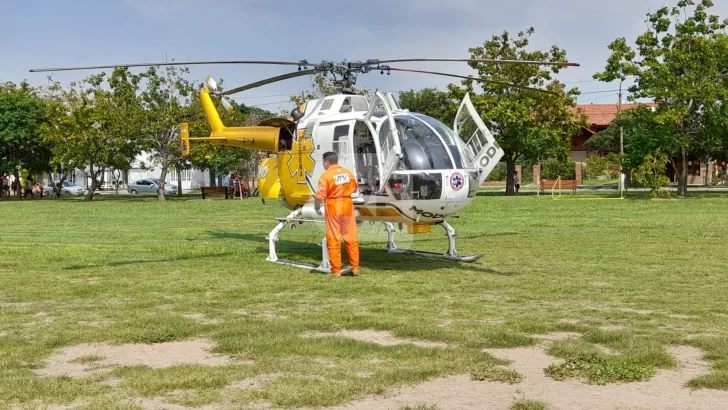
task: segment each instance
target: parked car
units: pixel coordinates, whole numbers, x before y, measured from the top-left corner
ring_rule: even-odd
[[[144,179],[128,184],[127,191],[131,194],[150,194],[148,193],[156,194],[158,187],[159,183],[159,179],[155,178],[147,178],[149,179]],[[177,186],[173,184],[167,183],[165,185],[165,194],[175,194],[177,191]]]
[[[66,195],[83,195],[86,193],[86,189],[76,185],[69,181],[64,181],[61,188],[61,194]],[[47,184],[43,186],[43,196],[53,196],[54,192],[53,185],[51,184]],[[59,181],[54,183],[58,186]]]

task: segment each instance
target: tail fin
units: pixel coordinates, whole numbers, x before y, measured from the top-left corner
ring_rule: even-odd
[[[179,127],[180,149],[182,155],[185,156],[189,155],[190,151],[189,138],[189,128],[188,123],[182,123]]]

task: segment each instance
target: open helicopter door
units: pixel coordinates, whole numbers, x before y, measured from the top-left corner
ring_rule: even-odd
[[[377,151],[380,179],[379,193],[385,192],[388,181],[392,173],[396,168],[402,156],[402,152],[399,135],[393,117],[392,108],[388,99],[381,91],[377,91],[371,104],[368,112],[365,118],[365,122],[375,137],[375,144]],[[371,120],[373,115],[382,113],[386,116],[386,120],[382,122],[377,131]]]
[[[467,93],[462,102],[457,113],[453,129],[460,137],[466,141],[463,154],[469,165],[479,169],[479,187],[483,183],[501,159],[504,153],[492,134],[486,126],[474,107],[468,93]]]

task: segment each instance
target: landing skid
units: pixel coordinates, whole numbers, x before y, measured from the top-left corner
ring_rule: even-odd
[[[269,255],[266,261],[277,263],[282,265],[326,273],[331,273],[331,267],[329,262],[327,245],[325,236],[321,241],[322,253],[321,264],[314,264],[294,261],[278,258],[275,245],[278,240],[278,234],[287,226],[294,228],[297,224],[307,222],[322,223],[322,221],[305,219],[301,217],[301,209],[296,209],[284,218],[275,218],[279,221],[276,226],[270,233],[267,238],[269,242]],[[461,262],[473,262],[481,258],[483,254],[478,254],[462,256],[457,253],[455,246],[456,235],[454,230],[447,222],[443,221],[440,225],[444,228],[448,237],[449,248],[446,253],[399,249],[395,242],[395,230],[394,225],[390,222],[384,222],[388,235],[387,252],[394,254],[409,254],[424,257],[451,260]],[[342,268],[342,275],[352,274],[353,266],[347,266]]]
[[[272,230],[267,238],[269,241],[269,255],[266,261],[277,263],[283,265],[325,273],[331,273],[331,268],[328,256],[328,250],[325,237],[320,244],[322,248],[322,262],[318,265],[309,263],[287,260],[278,258],[276,252],[275,244],[278,240],[278,234],[288,225],[293,229],[297,223],[309,222],[324,223],[321,221],[312,220],[300,218],[302,210],[298,209],[292,212],[286,218],[276,218],[279,222],[277,226]],[[346,275],[351,274],[353,270],[353,266],[346,266],[341,268],[341,275]]]
[[[449,247],[448,251],[445,253],[400,249],[397,246],[395,242],[395,234],[394,225],[389,222],[385,222],[384,224],[387,230],[388,237],[387,252],[395,254],[408,254],[431,258],[444,259],[462,262],[474,262],[481,258],[483,254],[475,254],[466,256],[462,256],[457,253],[455,246],[456,235],[454,230],[447,222],[443,221],[441,224],[445,230],[448,237]]]
[[[451,260],[461,262],[475,262],[483,256],[482,254],[475,254],[466,256],[450,255],[441,253],[433,252],[411,250],[397,249],[389,249],[388,252],[394,254],[404,254],[415,255],[423,257],[443,259]]]

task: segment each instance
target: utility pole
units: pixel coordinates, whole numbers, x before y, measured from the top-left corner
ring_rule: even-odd
[[[624,127],[620,126],[620,152],[619,175],[619,185],[620,197],[623,193],[624,187],[624,176],[622,164],[624,155],[623,128]],[[618,115],[621,111],[622,101],[622,85],[624,78],[620,80],[619,90]]]

